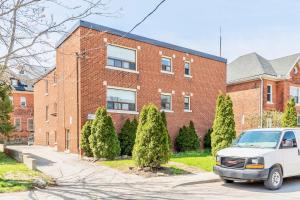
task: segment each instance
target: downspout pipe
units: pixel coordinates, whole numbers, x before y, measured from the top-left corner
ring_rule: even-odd
[[[260,112],[260,128],[262,128],[263,124],[263,103],[264,87],[264,81],[261,75],[260,77],[261,84],[260,87],[260,110],[259,108]]]

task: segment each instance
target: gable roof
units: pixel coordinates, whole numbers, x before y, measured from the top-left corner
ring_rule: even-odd
[[[296,54],[295,54],[288,56],[272,60],[270,62],[275,71],[276,71],[277,75],[285,76],[289,73],[290,69],[294,66],[299,59],[300,57],[300,53]]]
[[[273,76],[275,78],[280,77],[280,78],[284,77],[288,77],[289,72],[299,59],[300,57],[300,53],[272,60],[268,60],[256,53],[250,53],[245,55],[241,56],[232,62],[228,64],[227,73],[227,83],[237,82],[246,79],[260,76],[265,75]]]
[[[135,34],[129,33],[119,30],[104,26],[97,24],[91,23],[86,21],[80,20],[71,29],[68,34],[67,34],[60,39],[56,45],[56,48],[58,48],[71,34],[73,32],[79,27],[84,27],[98,31],[105,32],[115,35],[139,41],[158,46],[178,51],[191,54],[202,57],[221,62],[227,63],[227,59],[217,56],[202,52],[187,48],[160,41],[141,36]]]

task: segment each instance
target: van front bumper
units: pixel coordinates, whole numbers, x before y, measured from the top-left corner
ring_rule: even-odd
[[[214,173],[218,175],[222,178],[230,180],[267,180],[269,175],[269,169],[234,169],[226,168],[219,166],[214,166],[213,171],[214,169]]]

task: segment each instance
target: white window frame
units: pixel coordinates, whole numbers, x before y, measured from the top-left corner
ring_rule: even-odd
[[[163,112],[162,111],[166,112],[170,112],[170,113],[174,112],[173,109],[173,105],[172,101],[173,101],[172,93],[165,93],[161,92],[160,95],[160,107],[161,105],[161,95],[170,96],[171,98],[170,106],[170,110],[160,108],[162,109],[159,111]]]
[[[28,118],[27,121],[27,131],[31,131],[31,132],[34,131],[34,121],[33,118]],[[32,130],[29,129],[29,120],[32,120],[32,127],[33,125],[32,129],[33,128]]]
[[[123,90],[127,91],[131,91],[135,92],[135,111],[131,111],[119,110],[107,109],[107,112],[113,113],[117,113],[132,114],[136,115],[140,113],[137,110],[137,98],[138,92],[137,94],[137,89],[129,88],[120,87],[114,86],[107,86],[106,91],[106,109],[107,107],[107,90],[110,89]]]
[[[164,56],[161,56],[160,63],[160,69],[161,73],[174,75],[173,66],[173,64],[172,57],[166,56],[162,55]],[[171,71],[168,71],[162,70],[162,60],[163,58],[170,59],[170,63]]]
[[[16,117],[15,119],[14,117],[14,123],[15,131],[20,132],[22,131],[22,121],[20,117]],[[20,128],[18,129],[16,129],[16,123],[17,119],[20,120]]]
[[[191,72],[191,62],[189,61],[184,61],[184,77],[188,78],[192,78],[192,74],[191,76],[192,73]],[[189,70],[190,74],[189,75],[185,74],[185,64],[188,63],[189,63]]]
[[[185,109],[184,107],[184,112],[192,112],[191,107],[191,96],[185,95],[184,98],[185,101],[185,98],[188,98],[189,100],[189,109]],[[186,102],[184,102],[184,103],[185,103]]]
[[[271,84],[267,84],[267,103],[272,104],[273,102],[273,89]],[[270,87],[270,92],[271,90],[270,95],[270,101],[268,101],[268,87]]]
[[[26,108],[27,106],[27,101],[26,97],[22,96],[20,98],[20,107],[22,108]],[[25,105],[22,105],[22,102],[25,102]],[[22,99],[24,100],[26,101],[22,101]]]
[[[109,43],[107,43],[106,48],[106,67],[104,68],[114,70],[127,72],[139,74],[138,67],[137,56],[138,58],[138,50],[135,48],[125,46]],[[108,45],[117,47],[131,50],[135,51],[135,67],[136,69],[134,70],[121,68],[110,66],[107,65],[108,54],[107,51],[107,46],[110,46]]]
[[[293,88],[297,90],[297,96],[298,94],[297,98],[298,96],[298,102],[295,102],[296,106],[299,106],[300,104],[300,87],[297,87],[292,85],[292,86],[289,87],[289,95],[290,99],[291,97],[295,97],[291,95],[291,89]]]

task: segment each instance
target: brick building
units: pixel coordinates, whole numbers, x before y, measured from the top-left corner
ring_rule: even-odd
[[[30,78],[21,72],[22,73],[15,73],[7,69],[5,76],[6,81],[10,83],[12,89],[10,98],[12,102],[13,106],[13,111],[11,114],[11,120],[14,126],[15,126],[15,130],[10,134],[7,142],[11,144],[27,144],[28,138],[31,135],[33,135],[34,127],[34,121],[33,117],[34,111],[34,102],[33,89],[32,85],[33,83],[32,78]],[[4,137],[0,135],[1,142],[3,143]]]
[[[215,109],[216,97],[220,91],[226,91],[226,59],[186,48],[132,34],[127,34],[121,31],[88,22],[80,21],[73,28],[67,36],[58,43],[56,51],[56,68],[36,82],[34,91],[35,107],[35,144],[56,146],[59,151],[68,151],[78,153],[79,149],[80,130],[85,121],[92,117],[99,106],[105,106],[112,117],[118,132],[124,121],[128,118],[138,117],[140,111],[144,105],[151,102],[157,105],[159,109],[164,110],[167,114],[169,135],[174,139],[180,127],[192,120],[195,124],[199,136],[203,136],[212,125]]]
[[[296,54],[272,60],[268,60],[264,58],[256,53],[251,53],[239,57],[228,65],[227,74],[227,92],[231,97],[233,101],[233,107],[235,116],[236,128],[238,133],[248,128],[267,127],[277,126],[276,125],[273,118],[265,115],[266,111],[275,111],[282,112],[290,97],[294,97],[297,103],[296,108],[298,113],[300,114],[300,71],[300,61],[299,63],[300,54]],[[300,123],[300,117],[298,117],[298,123]]]

